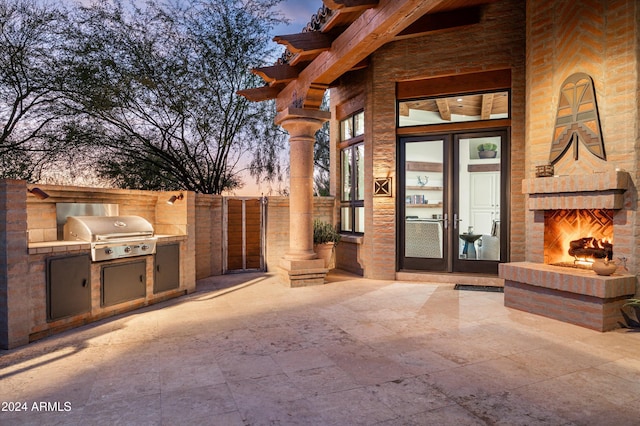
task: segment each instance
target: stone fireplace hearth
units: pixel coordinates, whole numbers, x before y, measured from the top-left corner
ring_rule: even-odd
[[[529,196],[528,208],[533,214],[533,227],[544,237],[531,242],[530,257],[539,261],[500,264],[500,277],[505,279],[505,306],[557,319],[600,331],[607,331],[618,327],[624,321],[619,311],[626,300],[635,294],[636,277],[625,272],[622,263],[629,248],[624,242],[633,241],[631,228],[626,224],[625,194],[631,183],[629,173],[622,171],[529,179],[523,180],[523,192]],[[600,276],[588,269],[551,265],[572,259],[566,252],[570,241],[584,237],[591,237],[620,243],[614,245],[613,259],[620,263],[617,271],[611,276]]]

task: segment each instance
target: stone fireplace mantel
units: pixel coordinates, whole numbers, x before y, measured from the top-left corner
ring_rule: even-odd
[[[522,192],[529,196],[528,205],[529,210],[585,209],[622,209],[624,205],[624,193],[630,186],[630,177],[628,172],[616,170],[611,172],[602,172],[580,175],[559,176],[527,179],[522,180]]]

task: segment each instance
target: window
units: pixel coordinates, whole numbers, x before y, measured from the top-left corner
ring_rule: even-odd
[[[466,94],[453,96],[400,101],[398,105],[398,126],[402,127],[472,121],[491,120],[509,118],[509,91],[504,91],[486,93]]]
[[[342,232],[359,233],[364,233],[364,116],[364,112],[359,112],[341,121],[340,125],[341,155],[341,199],[340,228]]]

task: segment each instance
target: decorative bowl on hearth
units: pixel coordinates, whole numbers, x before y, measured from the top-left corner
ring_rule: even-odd
[[[604,276],[608,276],[612,274],[616,271],[617,267],[615,262],[604,259],[596,259],[592,265],[592,269],[596,274]]]

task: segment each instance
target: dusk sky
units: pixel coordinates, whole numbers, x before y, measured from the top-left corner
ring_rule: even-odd
[[[289,25],[283,25],[276,28],[274,35],[283,35],[299,33],[306,26],[313,14],[315,14],[323,5],[322,0],[284,0],[279,6],[279,8],[290,21]]]

